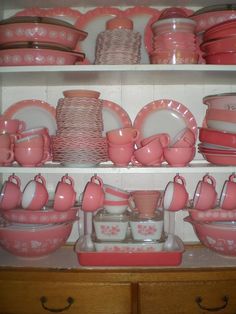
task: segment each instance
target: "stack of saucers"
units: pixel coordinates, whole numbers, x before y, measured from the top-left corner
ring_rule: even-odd
[[[101,93],[95,91],[81,90],[73,90],[71,91],[63,91],[64,98],[59,99],[56,110],[57,130],[57,135],[52,137],[53,156],[53,160],[62,163],[67,166],[92,166],[108,160],[107,149],[107,143],[106,138],[102,137],[103,126],[102,109],[102,101],[98,99]]]
[[[133,24],[132,20],[125,18],[117,17],[110,20],[106,23],[106,30],[100,33],[97,38],[96,45],[95,60],[95,64],[136,64],[140,63],[141,55],[140,51],[141,43],[141,33],[133,31]]]

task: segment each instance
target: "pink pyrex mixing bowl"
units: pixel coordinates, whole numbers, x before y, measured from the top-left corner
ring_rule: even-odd
[[[74,27],[73,25],[67,22],[58,19],[46,17],[28,16],[19,16],[0,21],[0,44],[10,43],[15,42],[30,41],[34,41],[58,44],[60,44],[70,49],[75,49],[77,42],[83,40],[87,37],[87,33]]]
[[[201,222],[193,220],[189,217],[186,217],[184,220],[192,224],[194,230],[201,243],[208,248],[222,255],[236,257],[236,221],[228,222]]]
[[[49,225],[21,225],[15,224],[7,226],[0,226],[0,246],[7,251],[19,257],[32,258],[42,257],[51,253],[55,251],[65,244],[71,232],[72,228],[73,222],[69,222],[65,223]]]

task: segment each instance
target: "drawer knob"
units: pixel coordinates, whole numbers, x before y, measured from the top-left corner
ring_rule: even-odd
[[[43,296],[40,299],[41,304],[44,309],[51,312],[56,313],[62,312],[68,310],[74,302],[74,299],[72,297],[68,297],[66,301],[67,301],[68,304],[65,307],[61,308],[50,308],[46,306],[47,301],[48,301],[47,297]]]
[[[212,312],[216,312],[221,310],[225,308],[228,304],[229,297],[227,296],[223,296],[222,299],[223,304],[221,306],[215,307],[210,308],[205,306],[202,304],[203,300],[202,297],[198,296],[195,300],[198,306],[203,310],[209,311]]]

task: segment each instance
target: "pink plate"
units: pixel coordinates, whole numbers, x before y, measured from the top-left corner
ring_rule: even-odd
[[[191,112],[185,106],[178,102],[174,100],[168,99],[161,99],[152,102],[143,107],[139,112],[136,117],[134,121],[134,127],[140,131],[140,135],[136,143],[139,147],[142,139],[159,133],[165,133],[169,134],[171,140],[183,129],[187,127],[192,130],[195,135],[195,138],[197,138],[197,124],[195,119]]]
[[[40,100],[32,99],[23,100],[16,103],[12,105],[3,113],[3,117],[7,119],[18,119],[24,121],[27,129],[31,128],[35,128],[43,126],[48,128],[50,135],[55,135],[57,127],[56,122],[56,109],[44,101]]]
[[[107,20],[114,18],[114,17],[122,14],[122,11],[117,8],[109,7],[99,7],[88,11],[80,17],[78,19],[75,24],[75,28],[76,27],[87,32],[88,36],[84,42],[79,43],[79,47],[76,48],[77,51],[83,51],[86,55],[85,62],[83,63],[90,64],[88,63],[94,64],[96,41],[97,35],[101,32],[105,30],[105,25]]]
[[[35,16],[52,17],[63,20],[64,21],[70,23],[74,25],[76,21],[82,14],[80,11],[67,7],[56,7],[48,9],[40,8],[34,8],[36,7],[32,8],[25,9],[19,12],[17,12],[16,16]]]
[[[128,114],[122,107],[115,103],[111,101],[107,100],[102,100],[103,106],[102,112],[103,116],[103,121],[104,127],[103,132],[103,136],[105,136],[107,131],[114,129],[125,127],[130,127],[132,126],[132,122]]]
[[[209,162],[213,164],[219,165],[236,166],[236,155],[222,155],[216,154],[202,153],[203,157]]]
[[[89,252],[80,250],[76,244],[76,252],[79,264],[83,266],[175,266],[181,264],[182,260],[182,256],[184,251],[184,247],[182,241],[176,237],[176,240],[178,244],[178,249],[175,251],[143,252],[122,253],[118,252]]]
[[[159,15],[159,10],[153,8],[142,6],[136,6],[126,9],[124,12],[125,16],[131,19],[132,19],[134,26],[134,31],[139,32],[141,35],[143,40],[143,44],[141,46],[141,64],[148,64],[149,62],[149,58],[146,48],[145,50],[144,33],[145,27],[151,17]]]
[[[215,130],[213,129],[203,128],[199,128],[199,140],[202,142],[206,142],[210,144],[214,144],[216,145],[234,148],[236,148],[236,134],[234,133],[230,133],[222,131]]]
[[[193,220],[198,221],[208,222],[219,221],[235,221],[236,219],[236,209],[234,210],[225,210],[220,208],[216,208],[203,211],[202,210],[198,210],[193,208],[188,210],[189,214]]]
[[[56,211],[52,209],[43,210],[37,211],[33,211],[21,209],[17,209],[2,211],[2,214],[4,218],[10,222],[16,223],[31,224],[43,224],[60,223],[68,221],[71,221],[76,219],[76,215],[78,211],[78,208],[71,208],[70,210],[66,211]]]

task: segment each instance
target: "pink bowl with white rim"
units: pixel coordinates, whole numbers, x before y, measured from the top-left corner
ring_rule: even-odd
[[[59,224],[39,225],[31,225],[13,224],[8,226],[0,227],[0,246],[7,251],[14,255],[19,257],[30,258],[37,258],[41,257],[46,256],[55,251],[65,244],[71,232],[72,228],[73,222],[68,222]]]
[[[236,111],[236,93],[220,93],[222,94],[211,95],[205,96],[203,99],[203,103],[207,105],[208,107],[208,109],[219,109],[223,110]]]
[[[236,225],[235,221],[228,222],[224,221],[218,222],[201,222],[193,220],[189,217],[183,219],[192,224],[194,230],[201,243],[209,249],[214,251],[221,255],[227,256],[234,257],[236,256]]]
[[[128,199],[130,194],[129,192],[114,186],[106,184],[105,183],[103,187],[104,189],[105,194],[105,198],[106,200],[115,201],[119,201],[126,200]]]
[[[217,130],[235,133],[236,125],[236,112],[231,110],[217,109],[208,109],[206,112],[205,120],[208,127]]]

